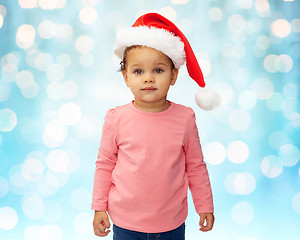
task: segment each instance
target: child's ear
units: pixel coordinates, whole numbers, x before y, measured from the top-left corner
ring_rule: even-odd
[[[127,86],[128,88],[129,86],[129,84],[127,75],[126,70],[122,70],[122,72],[123,78]]]
[[[172,73],[171,84],[169,84],[173,86],[176,82],[178,76],[178,72],[179,72],[177,68],[173,68],[175,69],[172,69]]]

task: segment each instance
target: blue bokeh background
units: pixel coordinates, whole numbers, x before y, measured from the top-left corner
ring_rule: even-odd
[[[158,12],[175,22],[188,38],[203,70],[207,86],[219,92],[222,98],[222,107],[211,112],[205,112],[197,107],[193,96],[199,87],[189,77],[185,67],[181,67],[178,81],[168,94],[170,100],[193,108],[196,114],[200,137],[211,180],[214,195],[216,223],[213,231],[204,234],[198,230],[199,217],[195,212],[190,192],[188,196],[189,215],[186,221],[186,239],[191,240],[197,239],[209,240],[249,240],[300,239],[300,152],[299,70],[300,36],[299,1],[269,0],[210,0],[206,1],[186,0],[143,1],[97,0],[0,0],[0,231],[0,239],[49,240],[72,239],[99,239],[94,236],[92,227],[93,213],[90,209],[94,170],[104,116],[109,108],[128,103],[133,98],[118,72],[119,61],[112,53],[117,32],[123,27],[130,26],[140,14],[152,11]],[[106,239],[112,239],[111,233]]]

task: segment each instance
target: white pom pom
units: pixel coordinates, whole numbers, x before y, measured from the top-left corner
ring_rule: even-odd
[[[220,105],[221,101],[221,98],[218,93],[210,89],[208,89],[200,88],[197,92],[195,96],[196,102],[200,108],[204,109],[205,110],[212,110],[216,108]]]

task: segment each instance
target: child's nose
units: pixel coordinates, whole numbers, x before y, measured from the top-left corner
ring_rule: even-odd
[[[155,82],[154,77],[153,78],[152,74],[147,74],[144,79],[144,83],[150,83]]]

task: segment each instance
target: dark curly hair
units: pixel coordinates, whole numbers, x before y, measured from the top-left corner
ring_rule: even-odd
[[[120,63],[120,70],[118,71],[122,71],[121,72],[125,70],[126,70],[126,65],[127,55],[130,50],[138,47],[141,47],[141,45],[133,45],[128,47],[127,47],[124,52],[122,61]],[[175,66],[172,60],[170,59],[172,58],[169,58],[171,62],[172,65],[172,69],[176,68],[175,67]]]

